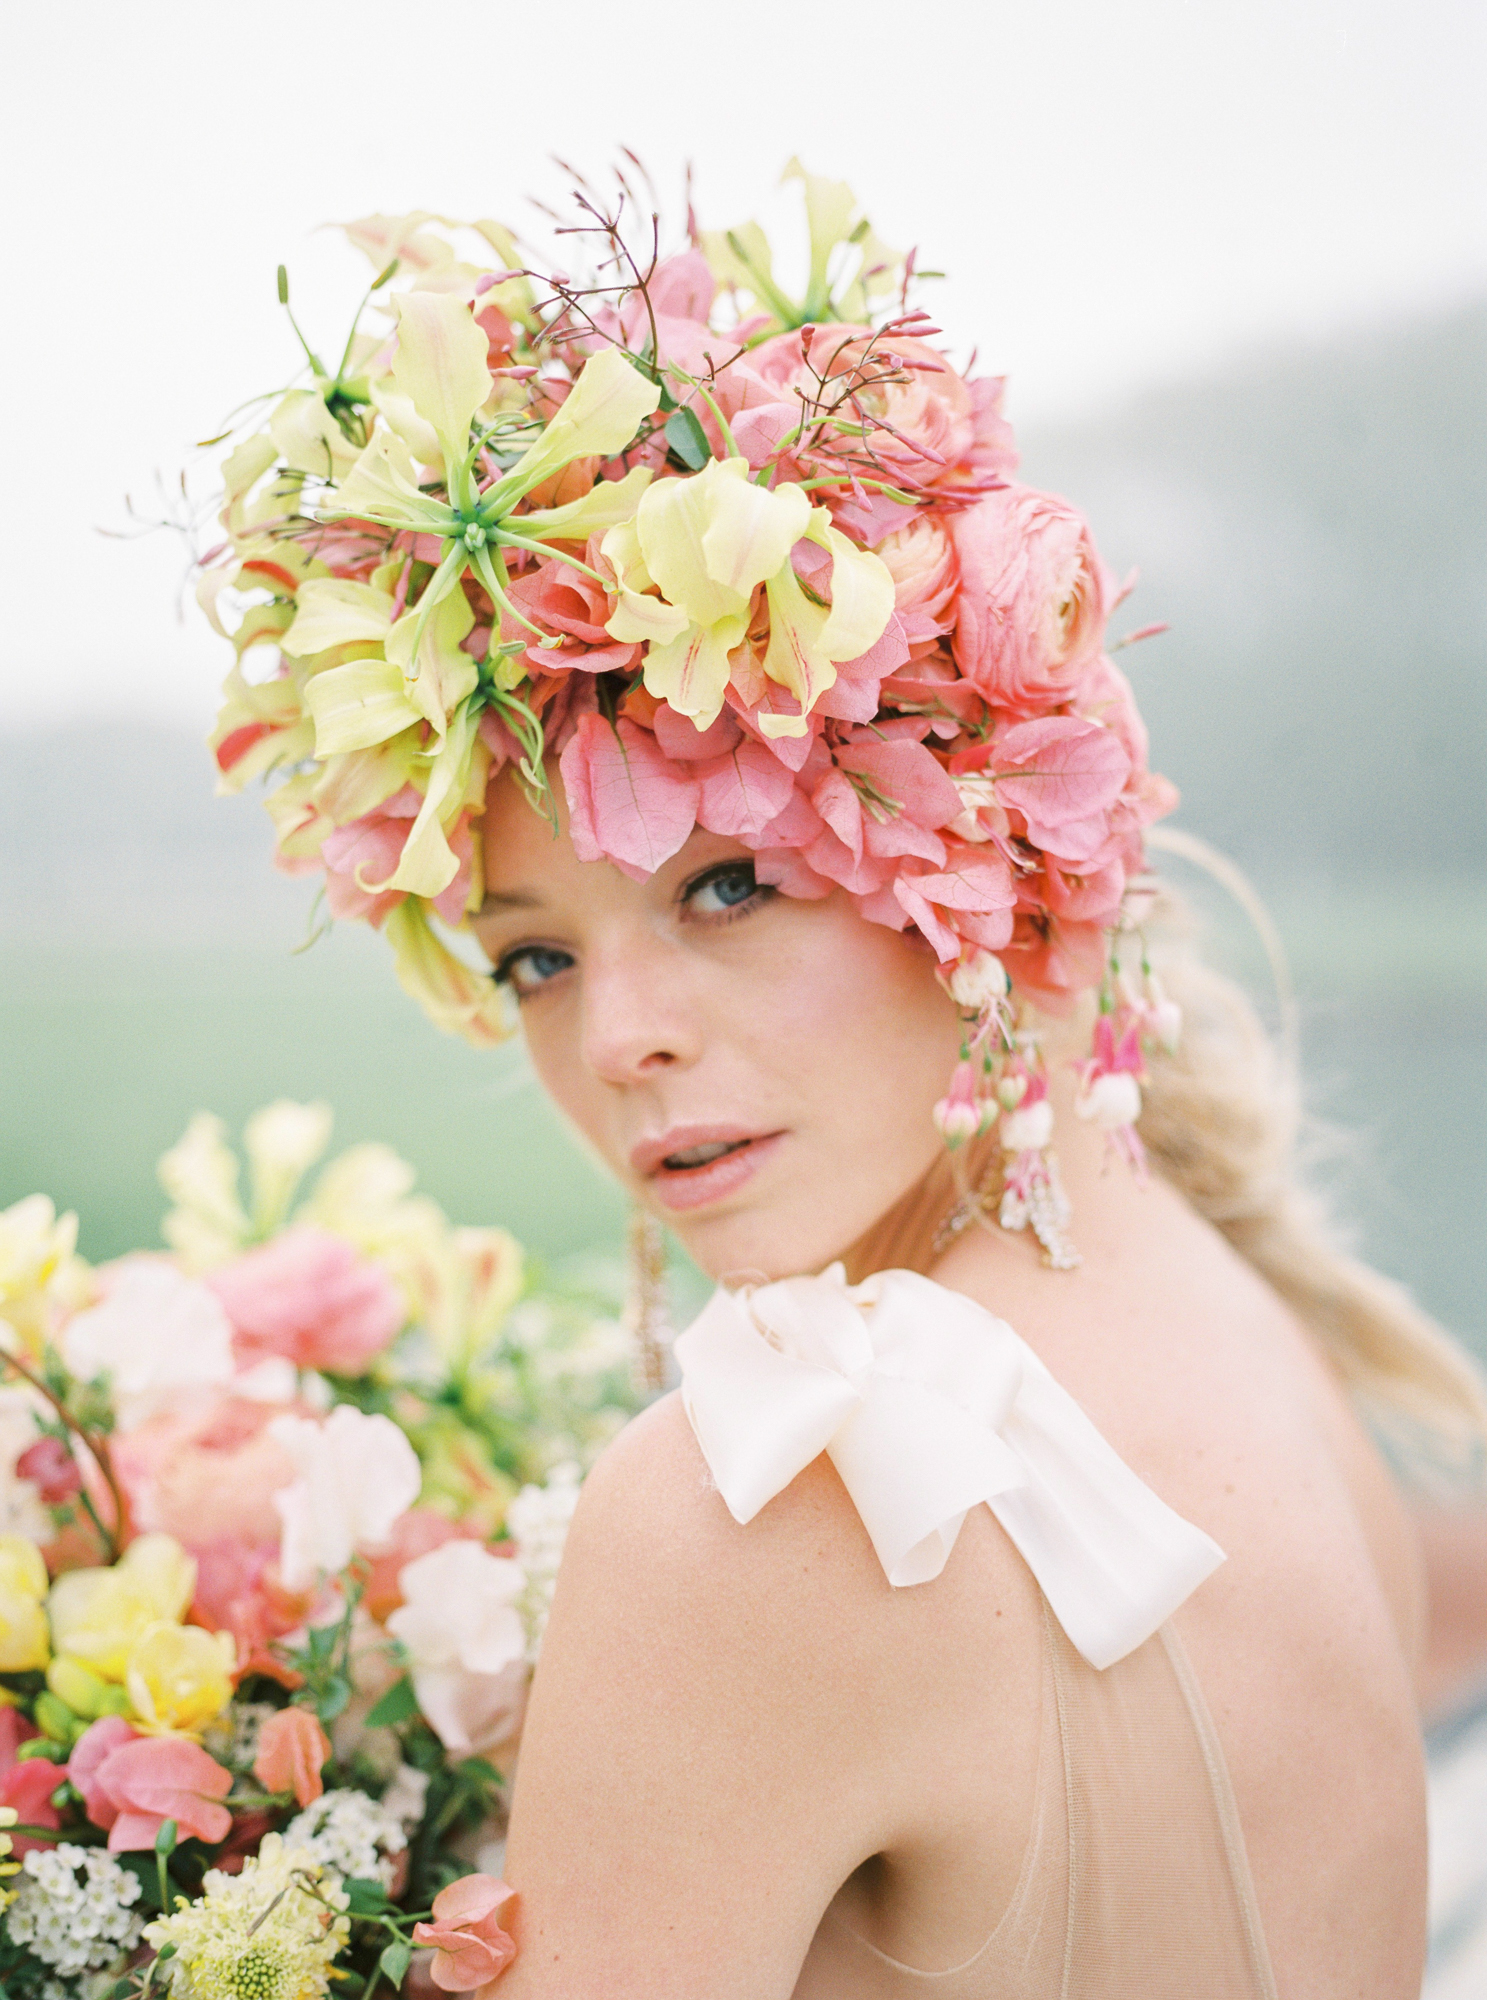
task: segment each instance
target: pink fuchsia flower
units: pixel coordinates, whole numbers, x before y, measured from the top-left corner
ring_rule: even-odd
[[[174,1820],[181,1832],[215,1844],[228,1836],[233,1816],[221,1802],[230,1789],[233,1776],[197,1745],[176,1737],[139,1735],[119,1718],[109,1716],[91,1725],[74,1749],[66,1773],[82,1795],[91,1822],[108,1830],[110,1852],[149,1851],[166,1819]]]
[[[398,1333],[406,1316],[401,1297],[388,1274],[339,1237],[311,1226],[298,1226],[213,1272],[207,1281],[228,1312],[234,1328],[234,1351],[244,1367],[274,1355],[289,1359],[296,1367],[358,1376]]]
[[[966,951],[944,980],[951,997],[962,1010],[978,1014],[984,1009],[1006,999],[1010,989],[1005,968],[993,953],[977,947]]]
[[[398,868],[406,844],[424,800],[416,788],[408,784],[381,805],[325,836],[319,851],[326,870],[326,901],[332,915],[345,920],[363,918],[377,928],[403,899],[403,892],[387,887]],[[450,882],[431,902],[449,924],[459,924],[470,889],[473,866],[473,840],[467,816],[445,835],[458,869]]]
[[[301,1809],[323,1794],[322,1767],[331,1755],[331,1744],[317,1718],[301,1706],[292,1706],[279,1710],[263,1722],[252,1772],[266,1791],[276,1793],[292,1791]]]
[[[956,1065],[947,1095],[934,1106],[932,1114],[935,1125],[952,1149],[977,1136],[983,1127],[983,1109],[977,1095],[978,1071],[975,1062],[964,1060]]]
[[[501,1880],[476,1873],[451,1883],[436,1896],[432,1906],[433,1922],[419,1922],[414,1929],[414,1943],[435,1950],[430,1976],[442,1991],[460,1993],[482,1989],[499,1977],[515,1958],[518,1947],[499,1922],[515,1902],[516,1892]]]
[[[61,1816],[51,1802],[52,1796],[68,1776],[67,1768],[40,1758],[13,1763],[0,1779],[0,1806],[14,1809],[20,1824],[60,1830]],[[47,1849],[56,1843],[19,1834],[12,1836],[14,1856],[18,1859],[30,1851]]]
[[[1053,707],[1071,698],[1101,650],[1106,621],[1116,595],[1113,579],[1096,552],[1083,517],[1060,498],[1020,486],[990,493],[949,517],[960,570],[953,648],[961,673],[997,708],[1028,713]]]

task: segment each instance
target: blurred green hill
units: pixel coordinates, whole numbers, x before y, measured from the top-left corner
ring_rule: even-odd
[[[1430,320],[1255,359],[1221,379],[1170,385],[1096,421],[1024,437],[1024,477],[1077,498],[1113,566],[1142,570],[1116,631],[1168,619],[1172,631],[1121,653],[1151,726],[1154,762],[1184,788],[1178,823],[1232,853],[1270,902],[1295,961],[1317,1111],[1357,1135],[1326,1166],[1373,1257],[1487,1353],[1487,1136],[1487,559],[1487,302]],[[542,1101],[518,1048],[482,1055],[432,1033],[394,983],[381,940],[347,925],[300,956],[311,891],[271,870],[267,822],[253,800],[213,800],[209,759],[184,731],[108,720],[0,739],[0,1206],[38,1188],[81,1212],[83,1249],[97,1258],[154,1239],[162,1204],[151,1167],[198,1107],[233,1122],[274,1095],[327,1098],[337,1109],[336,1144],[381,1137],[405,1153],[459,1221],[504,1222],[546,1256],[617,1243],[623,1203]],[[1213,949],[1263,988],[1263,966],[1242,922],[1193,871],[1173,868],[1210,919]],[[201,629],[203,680],[221,671],[216,642]]]

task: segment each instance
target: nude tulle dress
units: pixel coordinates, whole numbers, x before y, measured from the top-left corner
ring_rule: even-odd
[[[1223,1752],[1171,1616],[1224,1558],[1215,1543],[1146,1488],[1013,1330],[970,1301],[912,1272],[885,1271],[852,1289],[837,1266],[824,1275],[718,1294],[676,1346],[685,1406],[725,1503],[745,1523],[822,1451],[831,1456],[892,1584],[906,1588],[940,1573],[971,1504],[988,1504],[1022,1554],[1042,1590],[1044,1638],[1036,1802],[1016,1888],[1006,1910],[988,1912],[985,1943],[954,1967],[908,1966],[885,1955],[852,1928],[846,1891],[823,1915],[793,2000],[1275,2000],[1275,1989]]]

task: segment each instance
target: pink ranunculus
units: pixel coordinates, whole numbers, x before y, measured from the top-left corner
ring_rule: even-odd
[[[271,1497],[294,1478],[293,1461],[267,1428],[284,1407],[224,1394],[203,1411],[184,1415],[161,1414],[114,1443],[114,1459],[136,1525],[141,1531],[169,1533],[193,1550],[223,1541],[242,1546],[276,1546],[281,1525]]]
[[[865,436],[851,438],[851,456],[859,466],[869,456],[895,480],[914,490],[975,485],[984,424],[965,381],[930,344],[910,338],[876,338],[868,327],[835,325],[810,327],[776,336],[750,352],[747,365],[783,401],[797,401],[800,395],[831,402],[844,393],[847,377],[859,376],[849,409],[870,425]]]
[[[113,1853],[150,1850],[164,1821],[173,1819],[182,1833],[213,1844],[226,1838],[232,1823],[231,1812],[220,1802],[231,1788],[233,1776],[195,1743],[168,1736],[137,1737],[114,1748],[88,1773],[99,1802],[88,1811],[95,1824],[103,1825],[102,1811],[113,1812],[107,1847]],[[79,1751],[92,1733],[91,1728],[79,1742]]]
[[[68,1776],[67,1768],[37,1757],[16,1762],[0,1778],[0,1807],[15,1808],[19,1824],[60,1829],[62,1819],[51,1802],[52,1795]],[[20,1859],[28,1852],[53,1846],[53,1842],[18,1834],[12,1837],[15,1856]]]
[[[952,648],[962,674],[996,707],[1020,713],[1044,712],[1071,699],[1099,653],[1115,593],[1113,579],[1094,548],[1085,519],[1059,497],[1018,486],[994,491],[949,517],[961,575]]]
[[[954,543],[942,519],[923,513],[879,543],[875,552],[888,568],[894,580],[896,608],[903,622],[905,638],[911,647],[948,632],[954,622],[954,601],[959,579]]]
[[[326,871],[326,903],[333,917],[364,920],[377,928],[403,899],[404,891],[387,888],[424,798],[413,785],[407,785],[371,811],[327,834],[318,853]],[[460,921],[472,882],[473,842],[468,816],[463,815],[446,837],[459,866],[450,884],[432,901],[442,918],[453,925]]]
[[[502,1881],[480,1873],[456,1880],[438,1893],[432,1904],[433,1922],[419,1922],[414,1929],[414,1943],[436,1950],[431,1969],[432,1980],[442,1991],[460,1993],[481,1989],[498,1977],[516,1957],[516,1944],[499,1921],[514,1902],[517,1893]]]
[[[300,1367],[347,1375],[359,1375],[396,1335],[406,1318],[403,1302],[389,1275],[341,1238],[314,1227],[298,1226],[212,1272],[207,1281],[226,1309],[234,1327],[234,1352],[243,1366],[277,1355]]]
[[[252,1772],[268,1793],[292,1792],[302,1810],[323,1793],[322,1768],[331,1755],[331,1743],[316,1717],[303,1707],[291,1706],[274,1712],[262,1725]]]

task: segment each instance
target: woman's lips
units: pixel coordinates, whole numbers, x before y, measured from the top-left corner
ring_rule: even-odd
[[[643,1142],[631,1152],[632,1167],[646,1179],[662,1204],[674,1211],[690,1210],[714,1202],[738,1190],[752,1175],[785,1134],[778,1132],[755,1134],[719,1127],[676,1128],[654,1141]]]

